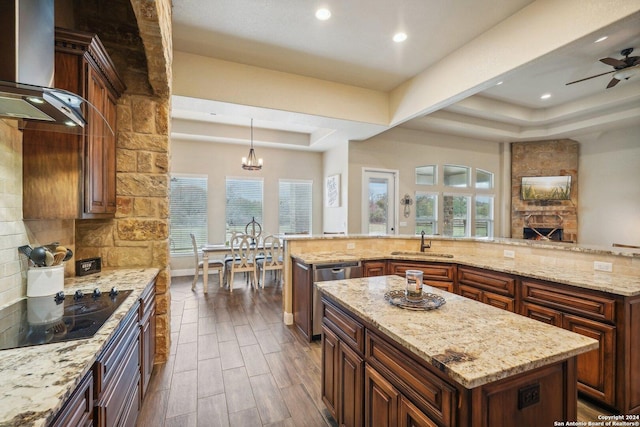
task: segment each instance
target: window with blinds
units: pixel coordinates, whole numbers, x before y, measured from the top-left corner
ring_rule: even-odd
[[[207,243],[207,176],[191,175],[172,175],[170,182],[170,255],[193,254],[193,247],[190,236],[190,232],[194,234],[199,245]]]
[[[248,178],[226,178],[226,209],[225,213],[226,227],[226,241],[230,241],[232,233],[245,233],[245,228],[253,219],[262,225],[263,223],[263,180],[260,178],[256,179]]]
[[[286,233],[307,234],[312,232],[312,181],[292,180],[279,180],[279,233],[283,234]]]

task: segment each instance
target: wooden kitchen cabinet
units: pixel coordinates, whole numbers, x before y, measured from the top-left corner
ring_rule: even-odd
[[[372,367],[368,365],[365,368],[365,426],[379,426],[392,427],[398,425],[398,407],[400,399],[400,394],[398,390]]]
[[[599,344],[598,349],[579,355],[577,361],[578,390],[583,393],[613,407],[616,402],[616,328],[615,324],[616,312],[616,299],[601,293],[525,278],[521,280],[522,298],[519,313],[528,317],[554,325],[597,340]]]
[[[448,263],[436,263],[413,261],[403,261],[393,260],[388,262],[388,273],[405,277],[407,270],[419,270],[423,272],[423,283],[449,292],[454,292],[454,286],[456,265]]]
[[[88,372],[82,380],[50,425],[52,427],[84,427],[91,426],[93,422],[93,377],[92,372]]]
[[[364,342],[364,328],[336,306],[323,304],[322,365],[322,398],[334,418],[340,426],[362,426],[363,421],[364,369],[364,361],[362,353]]]
[[[156,320],[155,315],[156,309],[155,290],[155,286],[153,285],[147,288],[140,297],[140,368],[140,374],[141,378],[140,385],[140,395],[141,401],[145,397],[153,369],[155,356]]]
[[[386,261],[363,261],[362,264],[363,273],[363,277],[367,277],[382,276],[386,274]]]
[[[380,330],[378,326],[370,324],[331,297],[324,295],[323,300],[323,367],[322,372],[323,400],[339,425],[439,427],[448,426],[510,427],[514,425],[552,425],[555,420],[576,419],[576,357],[467,389],[448,376],[445,369],[420,358]],[[362,410],[356,403],[363,398]],[[364,341],[364,353],[359,349]],[[357,417],[362,414],[363,418],[358,422]]]
[[[313,309],[312,305],[313,287],[312,270],[311,266],[292,259],[292,306],[294,323],[307,340],[311,341],[313,337],[312,312]]]
[[[83,110],[87,123],[82,134],[59,133],[31,130],[23,131],[23,219],[55,219],[108,218],[114,216],[116,209],[116,158],[115,154],[116,104],[125,87],[104,47],[98,38],[93,34],[56,28],[55,45],[55,87],[69,91],[81,96],[91,103],[97,111],[85,105]]]
[[[339,343],[338,338],[330,329],[323,325],[322,332],[321,346],[322,352],[322,374],[321,393],[322,399],[325,405],[334,419],[338,420],[337,404],[338,406],[338,387],[339,383],[338,374],[338,347]]]
[[[516,296],[515,292],[516,284],[516,278],[510,275],[481,269],[463,266],[458,266],[457,271],[457,281],[458,293],[463,296],[512,312],[516,312]]]
[[[95,402],[94,425],[98,427],[109,427],[132,424],[137,417],[140,406],[140,341],[139,318],[139,302],[136,302],[119,326],[114,335],[96,361],[94,365],[94,379],[95,383],[94,394]]]

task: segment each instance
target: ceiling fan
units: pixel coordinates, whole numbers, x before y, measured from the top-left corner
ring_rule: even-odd
[[[626,58],[622,59],[618,59],[609,57],[600,59],[599,61],[607,65],[614,67],[614,70],[574,81],[565,84],[569,85],[587,80],[604,75],[614,73],[612,80],[607,85],[607,89],[615,86],[621,80],[626,80],[638,73],[640,73],[640,56],[636,56],[628,57],[633,52],[634,48],[625,48],[620,53]]]

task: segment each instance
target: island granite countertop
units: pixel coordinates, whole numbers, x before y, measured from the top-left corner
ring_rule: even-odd
[[[85,375],[90,370],[98,355],[102,350],[123,318],[135,304],[142,292],[155,278],[160,270],[154,268],[104,270],[100,273],[81,277],[65,277],[65,293],[72,293],[77,289],[90,291],[97,287],[102,291],[108,291],[114,286],[121,291],[129,289],[133,291],[100,329],[92,338],[0,351],[0,372],[2,376],[0,383],[0,394],[2,401],[0,408],[0,426],[45,426],[50,422]]]
[[[599,347],[597,341],[581,335],[428,286],[423,291],[443,296],[447,302],[437,310],[425,311],[404,310],[385,301],[384,294],[390,290],[404,290],[404,279],[397,276],[379,276],[367,278],[318,282],[318,287],[323,295],[336,302],[411,352],[446,374],[465,388],[470,389],[543,366],[564,360]]]

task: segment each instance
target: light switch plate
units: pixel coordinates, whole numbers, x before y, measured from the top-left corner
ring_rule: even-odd
[[[511,259],[515,258],[515,252],[511,250],[504,250],[504,252],[503,253],[505,258],[511,258]]]

